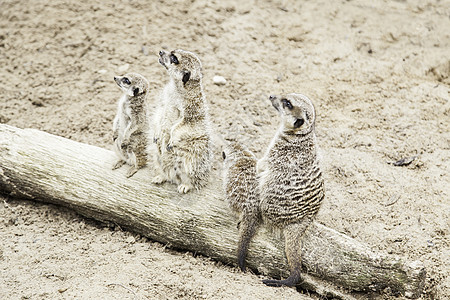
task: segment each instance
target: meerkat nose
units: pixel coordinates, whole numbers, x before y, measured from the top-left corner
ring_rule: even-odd
[[[159,54],[161,57],[164,53],[165,52],[161,50],[160,52],[159,50]]]
[[[273,100],[277,97],[274,95],[270,95],[269,98],[269,100]]]

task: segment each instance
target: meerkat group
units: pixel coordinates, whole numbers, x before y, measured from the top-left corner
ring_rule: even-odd
[[[208,181],[212,160],[212,150],[208,110],[202,87],[202,67],[199,58],[192,52],[181,50],[175,50],[168,53],[160,50],[159,62],[168,71],[169,81],[162,92],[156,109],[151,115],[147,108],[148,81],[141,75],[134,73],[114,78],[125,94],[119,99],[117,114],[113,124],[113,132],[114,148],[120,160],[112,167],[116,169],[127,163],[133,166],[126,175],[130,177],[148,162],[152,161],[156,174],[151,182],[158,184],[165,182],[175,183],[179,193],[186,193],[192,189],[201,189]]]
[[[239,216],[238,226],[239,236],[237,243],[237,260],[239,266],[244,272],[246,256],[250,243],[260,225],[265,224],[272,228],[281,230],[285,240],[285,251],[290,269],[290,276],[284,280],[262,280],[268,286],[294,286],[300,281],[301,263],[301,244],[303,236],[319,210],[324,197],[324,184],[319,164],[318,151],[315,132],[315,109],[310,99],[304,95],[291,93],[283,96],[269,96],[272,106],[278,111],[280,118],[279,128],[262,158],[258,160],[254,154],[244,146],[233,142],[223,150],[223,182],[227,202],[231,210]],[[168,52],[161,50],[159,54],[159,62],[167,71],[169,79],[160,96],[157,107],[153,113],[149,113],[148,106],[149,83],[141,74],[133,73],[113,78],[124,93],[118,101],[117,113],[113,123],[113,133],[114,149],[119,159],[112,168],[117,169],[126,163],[132,166],[125,175],[130,178],[142,167],[151,162],[155,172],[152,182],[156,184],[167,182],[175,183],[179,193],[186,193],[193,189],[199,190],[208,182],[212,161],[211,126],[202,84],[202,66],[198,57],[192,52],[181,50]]]

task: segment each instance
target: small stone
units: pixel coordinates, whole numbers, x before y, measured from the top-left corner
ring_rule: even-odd
[[[276,80],[278,81],[276,82],[281,82],[283,79],[283,74],[278,74]]]
[[[99,70],[98,69],[97,73],[102,74],[108,73],[107,72],[107,70],[103,69]]]
[[[413,157],[409,157],[403,158],[395,162],[393,162],[393,165],[396,166],[406,166],[412,163],[416,158],[416,156],[411,156]]]
[[[127,238],[126,241],[127,243],[134,244],[136,241],[135,237],[131,236]]]
[[[146,56],[150,55],[149,54],[148,48],[146,46],[142,46],[142,53]]]
[[[130,65],[128,64],[129,63],[125,64],[121,66],[119,66],[117,70],[119,73],[123,73],[125,72],[129,69]]]
[[[214,84],[221,86],[219,85],[225,85],[226,83],[226,79],[224,77],[220,76],[217,76],[217,75],[213,77],[213,80]]]
[[[40,107],[44,106],[44,102],[39,99],[35,99],[31,101],[32,105],[39,107]]]

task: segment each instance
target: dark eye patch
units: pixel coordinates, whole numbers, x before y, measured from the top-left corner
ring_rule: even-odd
[[[170,62],[177,65],[178,64],[179,64],[178,58],[173,54],[171,54],[170,57]]]
[[[123,78],[122,79],[122,83],[127,84],[125,85],[130,85],[131,84],[130,80],[126,77],[125,77]]]
[[[281,99],[281,101],[283,105],[283,107],[287,107],[290,110],[294,109],[293,108],[293,106],[290,101],[284,98],[285,99]]]

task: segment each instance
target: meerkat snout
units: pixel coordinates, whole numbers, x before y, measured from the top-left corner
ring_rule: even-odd
[[[160,64],[167,68],[168,68],[170,64],[178,65],[179,63],[178,57],[173,53],[174,51],[167,53],[166,51],[162,50],[158,52],[160,57],[159,60]]]

